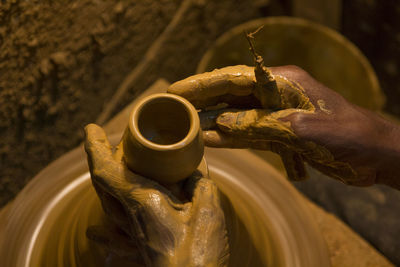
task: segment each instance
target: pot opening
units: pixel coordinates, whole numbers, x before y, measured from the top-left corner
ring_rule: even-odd
[[[164,97],[166,98],[155,98],[144,104],[138,116],[138,128],[141,135],[151,142],[161,145],[169,145],[177,143],[184,139],[188,135],[191,125],[190,113],[187,107],[182,103],[174,99]]]

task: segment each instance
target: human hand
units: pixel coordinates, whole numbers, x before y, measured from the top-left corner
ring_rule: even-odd
[[[122,141],[113,151],[102,128],[91,123],[85,129],[86,136],[85,144],[92,181],[107,216],[112,222],[114,226],[108,227],[92,226],[87,229],[87,237],[101,244],[109,251],[117,255],[148,266],[227,266],[229,255],[229,251],[224,214],[220,205],[219,193],[214,182],[198,171],[186,180],[182,186],[190,201],[181,201],[168,190],[156,182],[138,175],[129,170],[124,163]]]
[[[173,84],[169,87],[168,92],[185,97],[197,108],[203,110],[200,114],[202,127],[210,130],[204,132],[205,145],[216,147],[249,148],[271,150],[280,154],[290,179],[299,180],[306,178],[303,160],[320,171],[347,184],[363,186],[377,183],[388,183],[387,177],[400,171],[392,168],[400,154],[400,150],[393,144],[400,131],[392,124],[372,112],[351,104],[340,95],[317,81],[306,72],[295,66],[272,67],[267,69],[257,62],[256,67],[240,66],[232,66],[193,76]]]

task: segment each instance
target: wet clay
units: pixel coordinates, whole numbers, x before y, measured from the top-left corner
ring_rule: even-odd
[[[310,158],[328,163],[334,158],[328,150],[311,142],[304,142],[298,138],[291,127],[289,122],[279,120],[297,112],[311,113],[315,112],[315,107],[304,93],[304,89],[299,85],[280,75],[272,75],[273,81],[262,79],[261,85],[258,81],[253,67],[240,65],[232,66],[193,76],[175,83],[169,87],[168,92],[180,95],[188,99],[198,108],[204,108],[208,105],[213,105],[224,99],[229,95],[231,99],[252,94],[257,95],[250,104],[255,107],[269,105],[276,109],[282,105],[286,109],[274,110],[270,108],[264,109],[254,109],[245,111],[237,109],[229,109],[209,111],[200,114],[201,121],[206,130],[216,128],[237,138],[228,142],[225,137],[221,137],[221,133],[205,132],[207,145],[215,146],[241,148],[251,147],[258,149],[272,150],[280,154],[290,178],[294,180],[301,180],[307,178],[302,158],[298,153],[306,152]],[[256,72],[258,76],[271,76],[267,68],[260,64]],[[263,90],[264,86],[276,88],[272,101],[269,97],[273,93]],[[348,171],[346,164],[331,162],[331,167],[341,169],[344,165]],[[197,93],[201,91],[202,95],[198,97]],[[234,103],[229,107],[235,107]],[[269,141],[275,141],[274,145]]]
[[[271,150],[280,155],[285,166],[289,178],[296,180],[302,180],[308,178],[304,165],[304,161],[310,162],[329,175],[342,181],[358,179],[356,173],[348,163],[336,160],[330,151],[323,146],[311,141],[304,140],[297,135],[288,119],[291,115],[324,113],[329,114],[329,110],[321,99],[313,103],[302,86],[298,83],[280,74],[274,74],[269,68],[265,67],[263,58],[255,52],[252,42],[253,35],[249,33],[248,38],[251,50],[254,56],[255,68],[242,65],[227,67],[189,77],[170,86],[168,92],[182,96],[186,98],[197,107],[205,111],[200,117],[207,130],[204,134],[206,144],[214,147],[248,148]],[[207,111],[207,106],[214,106],[221,102],[225,102],[228,109]],[[246,107],[236,105],[245,97]]]
[[[203,156],[204,148],[199,119],[197,112],[193,106],[185,99],[176,95],[162,93],[148,96],[135,102],[123,137],[124,159],[128,167],[134,172],[164,184],[173,185],[183,180],[191,175],[198,168]]]
[[[87,235],[90,239],[111,245],[115,253],[125,256],[147,266],[227,266],[229,258],[229,247],[224,214],[221,204],[217,187],[213,181],[207,177],[207,173],[196,171],[181,185],[183,191],[187,192],[189,201],[181,201],[168,190],[156,182],[133,173],[128,169],[123,160],[124,148],[123,141],[113,153],[103,130],[98,126],[93,124],[86,127],[86,137],[85,148],[88,154],[88,159],[92,181],[107,216],[119,230],[110,232],[110,227],[98,226],[88,227]]]

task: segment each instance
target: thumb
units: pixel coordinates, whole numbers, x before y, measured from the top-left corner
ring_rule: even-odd
[[[112,195],[118,198],[117,192],[121,190],[124,186],[123,178],[125,176],[123,167],[120,163],[115,161],[113,157],[112,148],[103,129],[99,126],[95,124],[90,124],[85,127],[85,148],[88,158],[88,162],[91,175],[92,181],[97,184],[103,189]]]
[[[286,145],[278,143],[272,143],[271,145],[272,151],[278,154],[281,158],[286,171],[287,176],[290,180],[295,181],[299,181],[308,179],[308,174],[305,168],[304,162],[303,158],[301,154],[297,153],[286,146]]]
[[[193,209],[197,210],[203,207],[215,208],[220,206],[219,194],[218,189],[214,181],[208,178],[200,178],[196,182],[192,200],[193,205]]]
[[[85,149],[89,158],[89,163],[93,165],[93,167],[98,167],[98,165],[102,165],[104,162],[102,161],[111,160],[112,158],[112,150],[111,146],[103,129],[99,126],[95,124],[90,124],[85,127]]]

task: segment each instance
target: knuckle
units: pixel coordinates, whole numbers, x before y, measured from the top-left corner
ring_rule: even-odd
[[[300,67],[296,65],[287,65],[286,67],[289,72],[295,75],[303,75],[308,73],[303,69]]]
[[[296,135],[300,137],[306,137],[308,132],[309,132],[308,127],[309,129],[309,116],[306,115],[309,115],[302,112],[295,112],[287,117],[286,119],[290,122],[290,126]]]
[[[299,125],[304,124],[306,119],[306,118],[305,114],[300,112],[297,112],[292,114],[288,117],[292,124]]]
[[[293,72],[305,72],[302,68],[296,65],[287,65],[287,67],[286,65],[287,69]]]
[[[288,65],[283,68],[285,68],[286,76],[293,80],[298,81],[304,80],[305,78],[309,77],[309,73],[300,67],[295,65]]]

